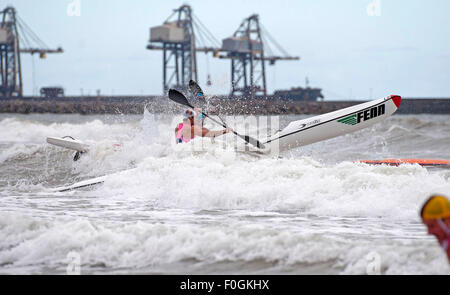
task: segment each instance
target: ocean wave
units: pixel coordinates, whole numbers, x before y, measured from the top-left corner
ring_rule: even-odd
[[[334,273],[363,274],[367,271],[367,254],[374,251],[380,254],[383,274],[447,274],[448,268],[444,254],[420,222],[418,210],[431,193],[450,193],[449,169],[427,169],[418,165],[375,166],[359,163],[359,159],[375,159],[412,157],[449,158],[448,116],[395,116],[371,128],[287,152],[275,157],[235,151],[234,143],[244,144],[231,134],[213,140],[200,138],[189,144],[175,145],[173,138],[173,124],[180,117],[164,116],[158,117],[146,112],[143,117],[129,121],[112,122],[86,117],[74,122],[44,122],[37,116],[1,119],[0,126],[0,273],[41,273],[50,270],[64,274],[68,261],[67,256],[72,250],[80,253],[83,273],[110,272],[179,273],[185,270],[200,272],[210,266],[217,273],[221,265],[231,264],[230,269],[251,272],[251,264],[260,272],[271,270],[276,273],[318,266],[320,274],[329,269]],[[46,144],[45,137],[69,135],[89,143],[90,149],[76,163],[72,160],[74,152]],[[90,188],[67,192],[54,193],[51,189],[108,174],[104,183]]]
[[[171,269],[165,273],[187,273],[195,266],[201,270],[201,265],[244,263],[249,266],[252,262],[264,263],[266,268],[273,267],[293,269],[311,265],[327,264],[330,268],[327,272],[347,274],[367,274],[369,254],[374,253],[379,256],[381,274],[449,274],[448,264],[440,248],[430,239],[402,241],[396,240],[376,240],[371,242],[356,238],[348,239],[330,233],[298,232],[281,231],[274,226],[254,224],[244,224],[237,222],[207,227],[193,224],[176,226],[159,223],[136,222],[128,224],[104,224],[85,219],[78,219],[69,221],[59,220],[50,222],[27,216],[8,213],[0,215],[0,263],[2,272],[11,273],[39,273],[44,269],[52,269],[57,273],[65,273],[70,263],[69,253],[76,253],[81,261],[80,269],[81,273],[111,272],[115,269],[127,269],[145,273],[159,272],[167,265],[177,265],[187,261],[183,268]],[[233,273],[240,273],[234,269]]]

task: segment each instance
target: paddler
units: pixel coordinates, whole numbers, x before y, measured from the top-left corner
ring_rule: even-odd
[[[184,118],[182,123],[179,123],[175,129],[175,133],[176,143],[188,142],[193,139],[197,136],[206,137],[215,137],[223,135],[232,131],[232,128],[228,128],[221,130],[213,131],[203,127],[202,123],[204,119],[204,116],[198,108],[195,108],[194,111],[187,109],[184,113]]]
[[[423,223],[427,226],[428,230],[428,234],[434,235],[437,239],[439,243],[447,255],[449,261],[450,263],[450,201],[445,197],[441,195],[432,195],[424,204],[420,212],[421,217]]]

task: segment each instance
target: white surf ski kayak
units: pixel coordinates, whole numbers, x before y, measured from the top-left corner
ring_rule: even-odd
[[[103,176],[99,177],[82,181],[78,182],[68,186],[60,187],[51,189],[51,191],[56,192],[63,192],[78,189],[88,187],[99,184],[103,183],[107,177],[108,176]]]
[[[81,141],[74,139],[70,137],[47,137],[47,142],[50,144],[61,147],[73,150],[80,152],[87,152],[89,148],[89,145],[84,143]]]
[[[85,180],[66,186],[59,187],[50,189],[53,192],[62,192],[69,191],[77,189],[84,188],[104,183],[108,178],[117,175],[128,173],[137,168],[133,168],[125,170],[106,175]]]
[[[397,95],[391,95],[387,97],[360,104],[343,109],[305,119],[292,122],[285,128],[272,136],[263,144],[272,152],[277,150],[281,152],[287,150],[321,141],[349,133],[354,132],[373,125],[382,121],[391,115],[397,110],[401,103],[401,97]]]

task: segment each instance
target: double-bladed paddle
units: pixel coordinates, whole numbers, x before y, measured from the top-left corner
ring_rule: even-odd
[[[194,109],[194,105],[193,107],[188,101],[186,97],[180,92],[174,89],[170,89],[169,92],[169,98],[173,101],[191,108]],[[257,140],[248,136],[249,135],[241,135],[236,132],[237,131],[232,130],[233,133],[248,143],[249,143],[258,148],[263,149],[265,148],[264,145]],[[203,116],[207,117],[224,128],[228,128],[226,124],[222,122],[222,123],[202,112],[201,112]]]

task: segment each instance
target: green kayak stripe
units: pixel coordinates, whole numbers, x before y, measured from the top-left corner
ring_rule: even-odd
[[[352,122],[356,122],[356,119],[352,118],[344,120],[342,120],[338,121],[343,123]]]
[[[348,116],[344,118],[337,120],[340,121],[347,120],[348,119],[352,119],[356,118],[356,114],[355,114]]]
[[[350,122],[354,122],[352,121],[356,122],[356,118],[354,117],[349,117],[342,119],[338,120],[338,122],[345,123]]]
[[[347,117],[337,120],[337,122],[338,122],[349,125],[353,125],[357,124],[356,115],[357,114],[352,114],[354,115],[351,115]]]

